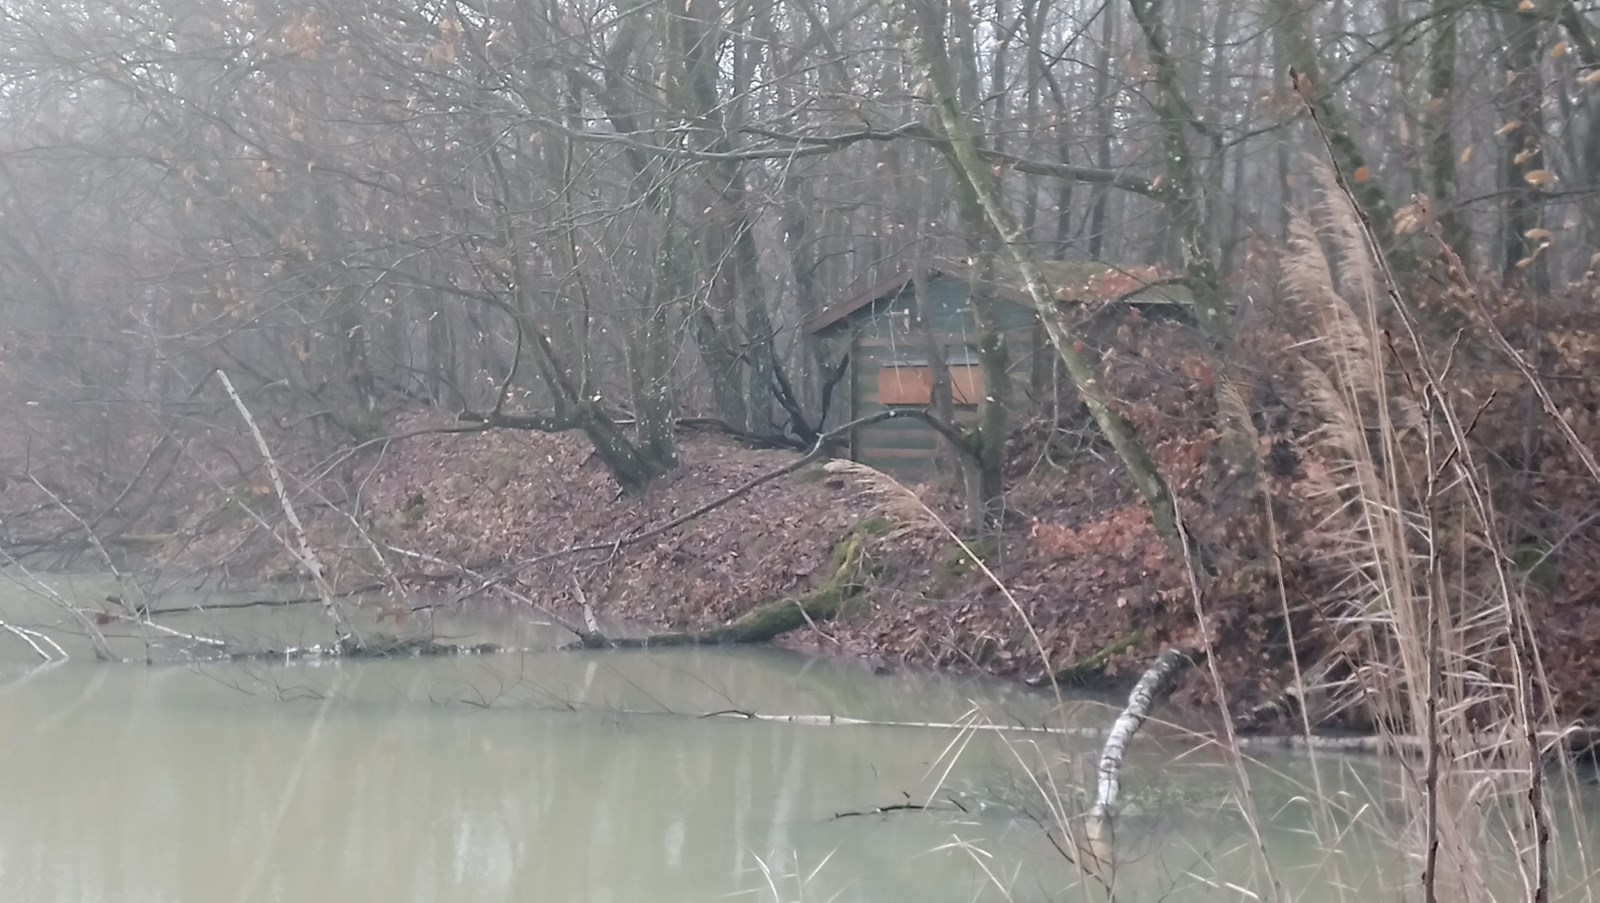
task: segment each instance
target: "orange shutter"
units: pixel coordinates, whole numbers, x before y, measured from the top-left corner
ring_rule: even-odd
[[[884,405],[929,405],[932,400],[932,368],[920,365],[882,366],[879,371],[878,402]],[[953,402],[959,405],[978,405],[984,396],[982,372],[977,365],[953,365],[948,368],[950,376]]]
[[[956,405],[976,405],[980,403],[984,394],[983,376],[980,367],[973,365],[953,365],[948,368],[950,376],[953,400]]]
[[[925,366],[882,366],[879,372],[878,399],[881,405],[928,405],[931,400],[932,378],[930,369]]]

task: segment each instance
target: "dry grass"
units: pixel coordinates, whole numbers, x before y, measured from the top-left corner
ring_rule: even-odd
[[[1313,726],[1338,712],[1367,722],[1388,747],[1381,779],[1352,796],[1323,785],[1323,763],[1314,762],[1304,793],[1321,856],[1318,883],[1333,898],[1359,898],[1373,865],[1344,847],[1357,832],[1380,836],[1413,877],[1395,899],[1419,892],[1426,901],[1592,899],[1582,842],[1557,844],[1552,831],[1561,823],[1583,832],[1580,812],[1558,812],[1548,785],[1553,775],[1574,784],[1571,770],[1549,770],[1547,741],[1560,727],[1542,687],[1542,671],[1526,584],[1512,570],[1511,532],[1496,508],[1496,486],[1472,434],[1482,410],[1461,410],[1447,384],[1452,348],[1428,348],[1414,318],[1336,173],[1322,171],[1323,200],[1310,216],[1295,217],[1284,259],[1284,287],[1307,323],[1299,375],[1320,426],[1302,438],[1309,487],[1305,499],[1322,512],[1315,568],[1335,576],[1320,599],[1293,600],[1278,581],[1286,623],[1309,623],[1327,635],[1324,658],[1294,662],[1301,730],[1314,760]],[[1089,803],[1060,756],[1030,741],[1012,746],[1016,761],[1043,804],[1041,824],[1056,849],[1079,868],[1079,890],[1094,898],[1117,898],[1119,851],[1114,839],[1084,831]],[[1245,750],[1229,736],[1228,760],[1237,764],[1235,802],[1257,847],[1235,864],[1250,873],[1213,879],[1222,888],[1230,878],[1241,897],[1280,900],[1298,895],[1279,879],[1272,837],[1261,831],[1249,777]],[[881,512],[908,530],[954,532],[907,489],[857,465],[839,465],[868,486]],[[1224,418],[1249,426],[1242,401],[1224,391],[1220,406]],[[1575,807],[1579,795],[1571,785],[1561,797]],[[966,740],[956,739],[948,757],[958,757]]]
[[[1540,735],[1555,719],[1534,689],[1540,669],[1525,588],[1508,570],[1507,530],[1496,515],[1494,488],[1471,435],[1475,412],[1458,412],[1445,385],[1448,349],[1428,348],[1347,195],[1332,173],[1323,173],[1324,199],[1314,220],[1297,216],[1284,268],[1286,289],[1319,330],[1305,345],[1304,377],[1323,425],[1311,436],[1313,458],[1328,464],[1314,473],[1314,490],[1327,512],[1322,565],[1341,575],[1332,594],[1316,601],[1316,616],[1336,634],[1333,657],[1312,669],[1324,679],[1310,691],[1324,695],[1328,706],[1364,709],[1379,732],[1424,736],[1425,762],[1398,761],[1397,789],[1411,817],[1403,834],[1418,862],[1425,898],[1490,899],[1507,883],[1503,863],[1488,854],[1495,834],[1508,834],[1515,850],[1512,879],[1527,900],[1549,898],[1552,844]]]

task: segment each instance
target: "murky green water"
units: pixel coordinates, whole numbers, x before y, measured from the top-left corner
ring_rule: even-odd
[[[43,670],[16,636],[0,636],[0,899],[38,901],[615,901],[784,900],[924,901],[1101,899],[1051,846],[1036,819],[1050,820],[1046,797],[1028,779],[1048,765],[1067,804],[1079,812],[1098,743],[1091,739],[882,725],[816,725],[695,717],[723,709],[918,722],[957,722],[976,708],[994,722],[1104,727],[1114,713],[1086,700],[1056,711],[1054,698],[1001,684],[904,674],[877,676],[858,666],[763,650],[556,652],[318,664],[156,665],[95,663],[56,604],[12,585],[0,585],[0,619],[48,628],[74,660]],[[1225,762],[1155,728],[1138,743],[1124,777],[1133,808],[1119,835],[1118,898],[1244,899],[1269,887]],[[1303,756],[1279,755],[1249,771],[1276,876],[1296,900],[1400,899],[1415,875],[1367,807],[1354,828],[1310,819],[1311,770]],[[314,605],[161,615],[158,620],[187,633],[319,643],[327,637]],[[438,619],[433,631],[542,649],[560,638],[520,616]],[[1321,792],[1355,813],[1378,795],[1379,771],[1370,759],[1327,759]],[[50,578],[61,593],[99,599],[101,583]],[[936,809],[838,817],[842,813],[904,803],[932,803]],[[142,641],[115,640],[119,653],[139,657]],[[172,595],[163,604],[192,604],[197,597]]]

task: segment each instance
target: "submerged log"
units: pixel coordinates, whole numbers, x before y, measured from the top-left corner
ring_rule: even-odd
[[[327,644],[278,648],[231,649],[219,650],[213,655],[204,657],[206,661],[219,662],[270,661],[283,662],[310,661],[335,658],[356,660],[410,657],[434,657],[493,654],[516,651],[493,643],[468,644],[444,643],[426,637],[408,638],[377,636],[365,638],[362,642],[347,640]]]
[[[1109,820],[1114,816],[1120,793],[1120,772],[1128,744],[1147,719],[1156,702],[1164,696],[1178,674],[1192,664],[1190,656],[1176,649],[1168,649],[1162,653],[1141,677],[1130,693],[1128,704],[1114,723],[1103,749],[1097,772],[1097,800],[1090,813],[1091,818]]]
[[[861,530],[854,530],[835,548],[830,565],[829,576],[822,586],[806,594],[765,604],[749,611],[725,625],[698,631],[669,631],[638,637],[611,638],[591,629],[580,633],[580,639],[562,648],[570,649],[635,648],[761,643],[769,641],[791,631],[837,618],[866,588],[862,564],[863,538]]]
[[[1169,691],[1176,677],[1194,662],[1190,655],[1175,649],[1167,649],[1143,674],[1130,693],[1127,706],[1115,721],[1106,739],[1097,771],[1097,798],[1088,815],[1086,827],[1087,859],[1098,868],[1114,867],[1114,822],[1120,795],[1120,771],[1129,743],[1148,717],[1155,704]]]

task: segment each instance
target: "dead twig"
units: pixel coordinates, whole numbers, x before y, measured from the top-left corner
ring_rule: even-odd
[[[288,495],[280,469],[257,423],[225,372],[218,369],[217,374],[225,390],[246,423],[267,466],[270,480],[286,519],[295,538],[295,555],[311,578],[321,600],[324,611],[333,622],[341,648],[351,643],[360,644],[325,577],[325,570],[311,544],[307,533]]]
[[[93,525],[87,522],[45,485],[30,473],[28,477],[32,484],[47,496],[83,530],[87,540],[97,551],[116,583],[123,593],[142,595],[142,590],[125,576],[101,541]],[[148,602],[136,599],[133,603],[123,603],[134,616],[130,619],[135,621],[145,648],[146,664],[152,663],[154,655],[149,633],[145,628],[148,621]]]

